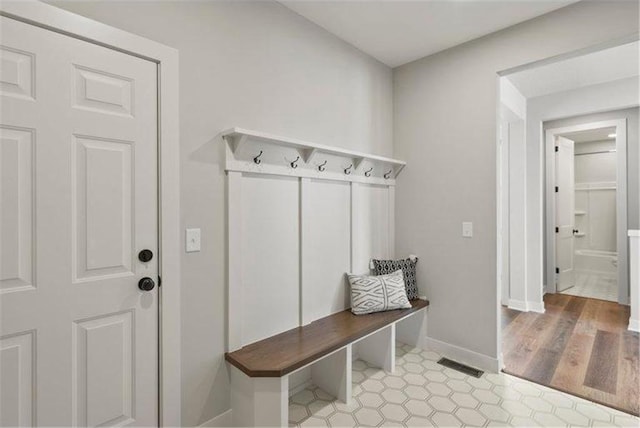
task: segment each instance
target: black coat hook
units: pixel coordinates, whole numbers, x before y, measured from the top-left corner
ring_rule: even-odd
[[[297,162],[299,161],[300,157],[299,155],[295,160],[290,163],[291,167],[292,168],[294,169],[298,167]]]
[[[261,162],[260,157],[261,157],[263,153],[262,149],[259,154],[255,157],[253,159],[255,164],[260,164]]]
[[[373,167],[369,169],[370,170],[365,171],[365,175],[366,177],[370,177],[371,176],[371,172],[372,172],[374,168]]]
[[[387,179],[389,178],[393,170],[392,169],[390,170],[386,173],[384,174],[384,178]]]
[[[344,173],[347,175],[349,175],[351,173],[351,169],[353,165],[354,164],[350,164],[347,168],[344,169]]]
[[[324,160],[326,161],[322,164],[318,166],[319,171],[325,171],[325,165],[326,165],[328,161]]]

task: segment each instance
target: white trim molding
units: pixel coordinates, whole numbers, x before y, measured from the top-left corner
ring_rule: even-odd
[[[466,364],[473,367],[489,372],[496,373],[500,371],[501,367],[498,359],[464,348],[444,342],[438,340],[427,336],[426,343],[426,349],[436,352],[446,357]]]
[[[508,304],[508,308],[511,309],[523,312],[528,312],[545,313],[544,302],[520,301],[522,300],[509,299]]]
[[[628,329],[631,331],[640,332],[640,230],[628,230],[630,253],[630,292],[631,310]]]
[[[159,426],[181,426],[180,287],[180,190],[179,115],[179,58],[177,50],[164,45],[38,1],[22,1],[18,2],[4,2],[0,4],[0,15],[145,59],[157,63],[158,77],[159,225],[159,273],[163,281],[159,293]]]

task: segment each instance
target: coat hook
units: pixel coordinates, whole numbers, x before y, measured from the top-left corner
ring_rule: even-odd
[[[366,177],[370,177],[371,176],[371,172],[372,172],[374,168],[373,167],[369,169],[370,170],[365,171],[365,175]]]
[[[350,164],[347,168],[344,169],[344,173],[347,175],[349,175],[351,173],[351,169],[353,165],[354,164]]]
[[[386,173],[384,174],[384,178],[387,179],[389,178],[393,170],[392,169],[390,170]]]
[[[299,161],[300,157],[299,155],[295,160],[290,163],[291,167],[292,168],[294,169],[298,167],[297,162]]]
[[[263,153],[262,149],[259,154],[255,157],[253,159],[255,164],[260,164],[261,162],[260,157],[261,157]]]
[[[325,165],[326,165],[328,161],[324,160],[326,161],[322,164],[318,166],[319,171],[325,171]]]

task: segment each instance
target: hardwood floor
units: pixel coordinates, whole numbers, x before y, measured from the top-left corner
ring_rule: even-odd
[[[639,334],[627,330],[629,307],[612,302],[561,294],[548,294],[544,296],[546,314],[514,311],[503,306],[502,317],[503,349],[505,372],[591,400],[636,415],[640,415],[640,347]]]

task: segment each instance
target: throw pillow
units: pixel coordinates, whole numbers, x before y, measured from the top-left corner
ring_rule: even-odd
[[[349,274],[348,277],[351,287],[351,296],[352,312],[357,315],[404,308],[411,308],[411,304],[408,300],[406,294],[402,271],[400,270],[388,275],[373,276],[359,275],[353,275]]]
[[[373,260],[374,269],[375,275],[384,275],[389,274],[398,270],[402,270],[406,289],[407,298],[410,300],[418,299],[418,290],[416,280],[416,270],[417,258],[413,259],[407,258],[409,259],[393,260]]]

